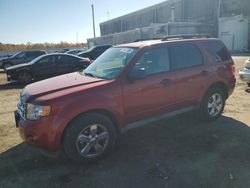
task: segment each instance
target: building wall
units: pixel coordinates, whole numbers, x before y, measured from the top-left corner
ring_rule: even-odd
[[[129,31],[121,32],[113,34],[103,36],[95,38],[87,39],[90,48],[91,46],[97,45],[110,44],[115,45],[132,42],[140,40],[156,39],[157,38],[159,39],[164,37],[168,35],[173,35],[194,34],[206,34],[211,36],[214,29],[213,30],[213,25],[209,24],[205,24],[194,22],[168,22],[170,23],[160,24],[154,24],[156,25],[140,28],[134,29]]]
[[[153,24],[166,23],[171,21],[171,8],[174,7],[175,21],[194,21],[210,23],[214,24],[217,20],[218,10],[218,4],[219,0],[168,0],[150,7],[119,17],[100,24],[101,36],[116,33],[127,31],[135,29],[149,26]]]
[[[175,21],[185,22],[189,21],[210,24],[214,26],[212,31],[214,37],[218,37],[218,16],[223,17],[228,17],[241,14],[248,19],[249,24],[250,26],[250,0],[186,0],[166,0],[161,3],[151,6],[117,18],[104,22],[100,24],[100,30],[101,36],[111,35],[112,34],[130,31],[134,30],[138,28],[148,27],[157,24],[162,24],[167,23],[171,21],[171,8],[174,7]],[[248,49],[250,49],[250,30],[249,28],[248,41]],[[221,7],[219,12],[219,4],[221,2]]]

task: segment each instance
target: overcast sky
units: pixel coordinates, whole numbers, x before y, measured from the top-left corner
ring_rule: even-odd
[[[96,34],[98,37],[100,34],[99,23],[103,22],[108,20],[146,7],[163,1],[165,0],[0,0],[0,43],[25,43],[29,42],[34,43],[38,43],[51,42],[56,43],[61,41],[72,42],[77,42],[77,32],[78,34],[78,42],[86,42],[86,38],[93,38],[93,32],[91,12],[91,4],[94,4],[95,10]]]

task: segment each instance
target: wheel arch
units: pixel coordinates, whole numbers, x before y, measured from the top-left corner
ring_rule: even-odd
[[[216,82],[214,83],[208,87],[208,88],[204,95],[210,90],[213,88],[217,88],[221,89],[224,94],[225,99],[227,99],[229,96],[228,92],[228,88],[226,84],[222,82]]]
[[[121,129],[119,127],[119,123],[117,119],[113,113],[105,109],[94,109],[80,113],[71,119],[64,128],[62,133],[61,136],[60,141],[60,145],[61,147],[64,140],[64,137],[67,130],[70,126],[70,124],[80,116],[91,113],[95,113],[103,115],[110,119],[112,121],[117,132],[119,134],[121,133]]]

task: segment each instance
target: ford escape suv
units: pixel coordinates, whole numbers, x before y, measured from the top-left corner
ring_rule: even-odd
[[[165,38],[161,40],[144,41],[120,45],[111,48],[106,51],[84,71],[63,75],[31,84],[22,91],[18,105],[18,109],[15,113],[16,125],[19,129],[21,137],[29,144],[51,151],[60,151],[72,160],[88,162],[102,158],[114,148],[119,134],[138,126],[195,109],[199,111],[199,116],[205,120],[214,120],[221,116],[226,100],[234,90],[235,84],[235,72],[234,63],[228,51],[222,42],[218,39],[200,38],[185,39],[181,38]]]

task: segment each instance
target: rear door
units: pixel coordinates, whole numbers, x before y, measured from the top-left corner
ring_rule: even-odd
[[[75,58],[76,60],[76,58],[66,55],[58,55],[56,61],[57,69],[57,73],[60,74],[68,73],[73,71],[76,67]]]
[[[175,86],[175,73],[170,71],[170,66],[168,48],[166,47],[158,47],[146,51],[137,61],[130,73],[130,74],[137,69],[145,69],[145,78],[141,79],[133,80],[129,80],[125,83],[123,88],[124,98],[124,105],[126,117],[126,123],[130,123],[139,120],[143,118],[147,118],[162,114],[169,111],[174,104]]]
[[[178,108],[184,108],[197,105],[201,95],[202,95],[207,88],[209,81],[211,72],[209,66],[205,61],[201,51],[199,47],[195,43],[191,42],[179,42],[170,45],[169,47],[171,56],[171,65],[173,70],[176,74],[176,90],[175,99],[177,103]]]

